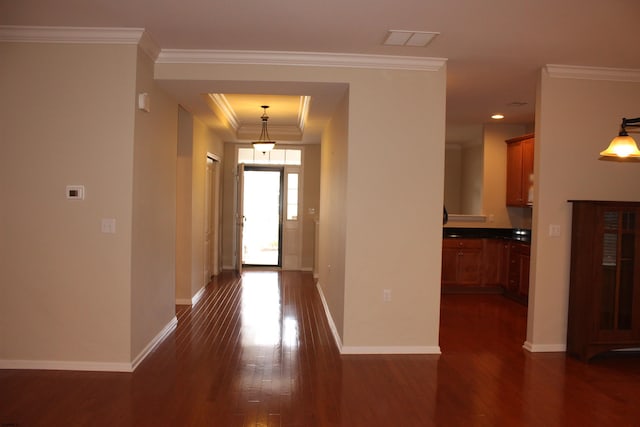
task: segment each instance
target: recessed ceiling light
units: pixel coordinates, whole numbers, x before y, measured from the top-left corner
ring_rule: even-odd
[[[504,115],[500,114],[501,113],[496,113],[491,116],[491,118],[495,120],[499,120],[504,119]]]
[[[439,33],[435,32],[407,31],[405,30],[390,30],[384,42],[384,45],[397,46],[406,46],[423,47],[429,44]]]

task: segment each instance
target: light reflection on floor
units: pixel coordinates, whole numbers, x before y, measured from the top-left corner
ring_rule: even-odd
[[[241,324],[242,368],[237,379],[238,390],[249,404],[263,405],[271,399],[290,396],[299,386],[295,380],[299,364],[297,357],[300,340],[298,320],[293,316],[285,314],[286,310],[282,288],[282,273],[275,271],[250,271],[245,270],[242,277],[241,306]]]

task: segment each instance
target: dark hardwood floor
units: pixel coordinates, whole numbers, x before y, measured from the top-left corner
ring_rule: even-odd
[[[53,371],[0,370],[0,426],[281,426],[286,427],[345,426],[640,426],[640,357],[599,358],[588,365],[559,353],[531,354],[522,349],[526,327],[526,308],[498,295],[443,295],[441,314],[441,355],[340,356],[334,344],[310,273],[246,271],[241,281],[231,273],[223,273],[208,286],[204,297],[193,307],[177,307],[178,327],[132,374]]]

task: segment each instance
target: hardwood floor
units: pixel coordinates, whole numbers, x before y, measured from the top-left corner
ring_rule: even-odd
[[[601,358],[588,365],[559,353],[531,354],[522,349],[526,326],[526,308],[498,295],[443,295],[441,314],[441,355],[340,356],[334,344],[310,273],[246,271],[241,281],[231,273],[223,273],[208,286],[204,296],[194,307],[177,307],[178,327],[132,374],[52,371],[0,371],[0,426],[279,426],[286,427],[345,426],[635,426],[640,425],[640,357]]]

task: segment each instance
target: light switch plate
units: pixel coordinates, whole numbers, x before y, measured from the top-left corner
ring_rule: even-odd
[[[103,218],[101,222],[101,229],[102,233],[115,234],[116,230],[116,220],[112,218]]]

